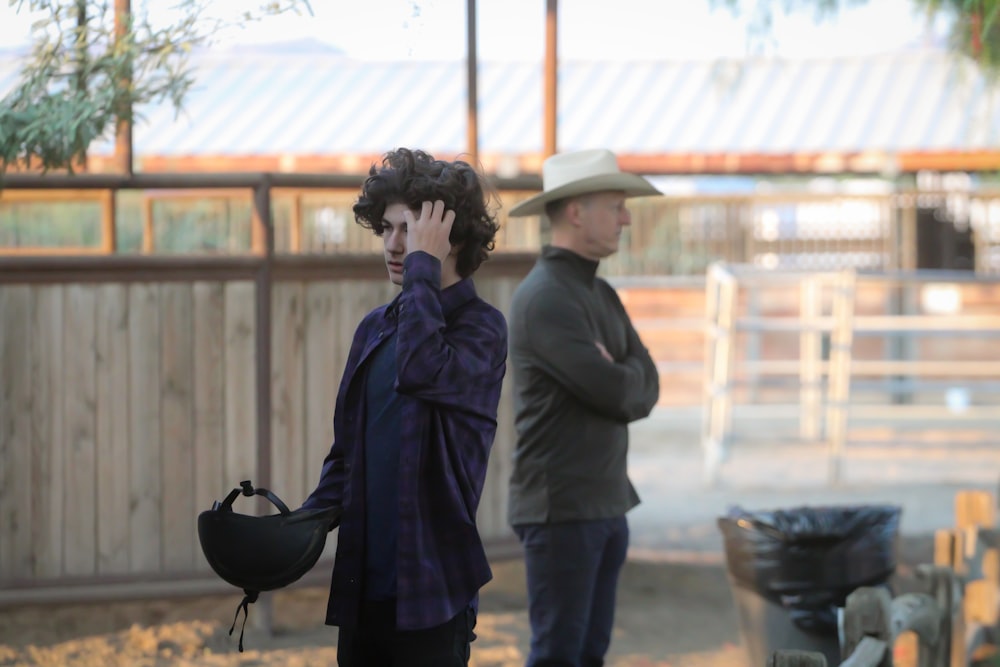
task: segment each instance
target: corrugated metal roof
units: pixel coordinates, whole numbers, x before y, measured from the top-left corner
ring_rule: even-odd
[[[1000,150],[1000,104],[990,103],[993,94],[974,64],[938,50],[910,50],[874,56],[797,61],[769,58],[742,61],[568,62],[560,63],[558,128],[560,149],[602,146],[633,155],[698,154],[753,154],[970,151]],[[195,58],[196,82],[178,118],[167,104],[141,110],[146,120],[135,128],[136,155],[195,156],[377,154],[397,145],[421,146],[431,151],[458,153],[466,149],[466,67],[464,62],[357,62],[335,53],[206,53]],[[479,74],[479,140],[482,153],[516,154],[541,152],[543,139],[543,67],[537,62],[482,62]],[[16,60],[0,55],[0,94],[12,88],[16,79]]]

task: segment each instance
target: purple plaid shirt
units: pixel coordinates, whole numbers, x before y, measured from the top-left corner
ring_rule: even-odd
[[[330,625],[353,627],[357,622],[364,568],[365,493],[364,488],[365,362],[382,340],[397,331],[397,391],[403,395],[399,477],[397,577],[397,627],[401,630],[428,628],[450,620],[474,600],[479,590],[492,576],[475,520],[497,425],[497,412],[507,355],[507,326],[503,314],[477,296],[471,277],[441,291],[439,261],[427,253],[419,252],[406,256],[402,292],[393,302],[368,313],[357,329],[338,392],[334,416],[334,442],[324,462],[319,484],[303,505],[310,508],[341,504],[343,508],[326,621]]]

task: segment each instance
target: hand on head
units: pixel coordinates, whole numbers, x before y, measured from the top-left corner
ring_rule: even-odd
[[[423,251],[436,257],[443,262],[453,249],[449,239],[456,213],[452,210],[446,210],[443,201],[438,200],[434,202],[427,201],[423,202],[419,218],[415,218],[414,213],[408,209],[403,213],[407,226],[407,254],[419,251]]]

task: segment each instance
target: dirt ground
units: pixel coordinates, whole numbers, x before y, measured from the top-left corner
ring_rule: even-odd
[[[630,514],[633,550],[620,581],[615,632],[607,663],[611,667],[763,667],[748,664],[742,644],[715,520],[731,505],[785,507],[806,503],[858,503],[899,501],[904,509],[895,589],[905,591],[916,564],[931,562],[933,529],[947,527],[952,521],[952,498],[959,487],[994,489],[1000,466],[1000,449],[979,447],[963,455],[948,447],[947,451],[889,448],[884,451],[860,448],[846,463],[846,482],[836,488],[823,483],[826,455],[822,449],[772,445],[741,447],[727,466],[723,488],[713,490],[700,487],[701,457],[691,438],[669,415],[639,423],[631,457],[643,504]],[[237,652],[238,627],[232,638],[228,632],[241,596],[239,592],[212,596],[77,605],[0,608],[0,666],[139,667],[331,666],[336,664],[336,629],[324,626],[326,586],[300,587],[272,594],[273,633],[266,635],[253,621],[266,608],[252,604],[244,641],[246,652]],[[493,562],[494,578],[483,590],[471,664],[475,667],[521,667],[525,661],[529,640],[523,563],[517,558]]]
[[[326,587],[302,587],[276,593],[272,599],[273,633],[269,636],[247,623],[243,654],[237,651],[238,628],[231,638],[228,633],[240,594],[89,605],[25,607],[0,611],[0,666],[140,667],[253,666],[314,667],[336,665],[336,630],[322,625],[326,596]],[[622,574],[613,643],[608,658],[609,667],[750,667],[740,643],[738,625],[724,566],[718,557],[680,560],[630,559]],[[481,593],[481,610],[470,664],[476,667],[521,667],[525,662],[529,638],[523,564],[519,559],[494,564],[494,579]],[[911,562],[927,562],[929,544],[905,544],[900,551],[899,580],[909,577]],[[258,611],[251,605],[251,618]]]
[[[42,606],[0,611],[0,666],[40,666],[121,667],[276,665],[303,667],[336,665],[336,629],[323,626],[326,590],[321,586],[276,593],[272,603],[274,632],[269,638],[247,623],[244,654],[237,651],[236,634],[230,638],[228,632],[240,595],[56,607]],[[721,564],[632,561],[628,562],[622,578],[615,634],[608,663],[616,667],[743,667],[744,662],[727,582]],[[477,667],[516,667],[524,664],[529,640],[522,562],[513,560],[494,565],[495,579],[484,589],[471,664]]]

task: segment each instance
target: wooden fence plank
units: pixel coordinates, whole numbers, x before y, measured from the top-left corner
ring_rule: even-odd
[[[7,462],[12,458],[12,446],[7,435],[12,428],[13,412],[11,397],[10,379],[4,375],[0,377],[0,461],[6,462],[0,469],[0,581],[15,577],[15,572],[12,535],[16,502],[10,491],[18,470]],[[0,368],[8,368],[17,338],[9,327],[0,327]],[[10,321],[12,308],[9,304],[10,287],[0,288],[0,321],[6,322]]]
[[[65,574],[73,576],[96,574],[97,539],[96,402],[96,362],[94,352],[96,345],[96,292],[93,286],[74,284],[67,287],[65,307],[65,324],[63,343],[65,356],[63,381],[66,426],[65,491],[64,558]]]
[[[954,502],[955,520],[955,528],[959,530],[978,527],[994,527],[997,523],[997,512],[994,497],[990,492],[978,490],[964,490],[956,493]]]
[[[516,437],[513,426],[513,399],[511,370],[508,366],[501,393],[496,434],[489,461],[486,481],[477,519],[480,531],[484,539],[509,537],[511,533],[506,520],[509,475],[511,471],[511,457]],[[504,277],[477,281],[477,290],[482,298],[503,312],[505,317],[509,314],[512,295],[518,281]]]
[[[37,407],[31,414],[33,450],[31,473],[34,559],[36,578],[56,578],[63,573],[63,557],[64,493],[63,482],[64,454],[63,449],[64,415],[62,375],[63,360],[62,335],[64,328],[63,304],[65,288],[59,285],[34,287],[35,298],[31,321],[34,340],[30,354],[32,373],[32,404]]]
[[[137,283],[129,287],[129,393],[132,403],[129,416],[130,457],[129,462],[130,494],[130,567],[133,572],[159,572],[162,564],[161,526],[162,522],[161,508],[163,500],[161,466],[160,357],[159,286],[155,284]]]
[[[306,467],[304,433],[306,412],[304,377],[306,364],[321,361],[305,357],[305,308],[303,283],[277,283],[273,288],[272,325],[272,375],[271,398],[272,432],[272,462],[271,487],[274,492],[292,506],[297,506],[305,499],[306,489],[305,471]]]
[[[193,287],[193,341],[194,369],[193,384],[194,406],[194,483],[195,507],[198,512],[210,509],[214,500],[222,500],[233,482],[224,476],[224,437],[225,403],[224,372],[224,299],[223,284],[218,282],[196,282]],[[208,572],[210,568],[200,551],[195,560],[196,569]]]
[[[344,333],[347,329],[337,320],[337,306],[336,281],[310,282],[305,287],[306,312],[304,349],[307,362],[304,372],[305,391],[304,436],[304,473],[303,500],[315,487],[318,482],[323,461],[333,441],[333,419],[335,398],[350,342],[351,333]],[[332,557],[336,547],[336,531],[330,534],[322,558]]]
[[[32,453],[31,416],[32,408],[31,367],[32,332],[29,315],[32,295],[29,287],[25,285],[0,287],[0,368],[5,369],[0,379],[0,578],[27,579],[33,572],[31,478],[22,472],[31,469]]]
[[[334,402],[346,355],[344,351],[350,345],[349,334],[343,336],[335,316],[336,304],[334,291],[336,282],[315,282],[307,284],[305,291],[306,308],[305,327],[305,355],[308,360],[305,370],[305,480],[304,492],[307,496],[318,482],[321,465],[333,441],[333,423]]]
[[[224,349],[225,387],[225,463],[224,472],[228,485],[237,486],[243,480],[256,481],[257,470],[256,449],[255,313],[254,283],[240,281],[227,283],[224,287],[225,298],[224,317],[225,345]],[[248,507],[243,509],[248,513],[253,512]]]
[[[187,283],[167,283],[160,287],[161,404],[163,495],[162,514],[163,564],[165,571],[190,572],[194,566],[196,542],[196,509],[194,495],[189,491],[194,480],[193,409],[193,363],[192,286]]]
[[[97,473],[97,572],[119,574],[129,572],[129,539],[129,425],[130,393],[128,387],[128,290],[123,284],[105,284],[97,287],[96,350]]]

